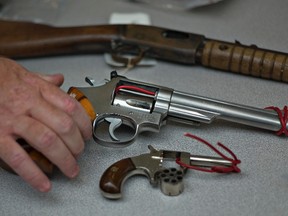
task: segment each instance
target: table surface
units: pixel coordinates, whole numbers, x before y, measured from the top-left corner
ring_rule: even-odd
[[[86,143],[85,151],[79,160],[82,173],[75,179],[71,181],[58,172],[52,179],[53,187],[51,192],[43,194],[36,191],[16,176],[0,170],[0,215],[141,215],[211,215],[215,216],[232,215],[287,215],[288,207],[288,176],[287,159],[288,151],[287,138],[277,136],[270,132],[223,121],[216,121],[208,125],[203,124],[198,127],[171,123],[161,128],[160,133],[145,132],[129,147],[122,149],[112,149],[98,145],[92,140]],[[141,12],[149,14],[154,25],[202,34],[207,37],[231,42],[237,40],[244,44],[255,44],[260,47],[284,52],[288,51],[287,0],[226,0],[217,4],[188,11],[163,10],[122,0],[98,0],[67,1],[63,0],[59,8],[50,15],[45,17],[44,22],[59,26],[63,26],[107,24],[110,16],[114,12],[124,13]],[[186,131],[205,139],[214,144],[220,141],[234,151],[241,161],[241,173],[227,175],[203,173],[189,170],[184,179],[184,190],[181,195],[174,197],[164,196],[158,187],[152,187],[145,176],[133,176],[126,181],[123,187],[123,199],[115,201],[107,200],[101,194],[98,186],[100,177],[107,167],[118,160],[148,152],[148,144],[158,149],[189,151],[193,154],[214,155],[211,151],[198,142],[183,136]],[[226,101],[262,108],[272,105],[282,108],[287,104],[287,84],[278,82],[218,71],[197,66],[186,66],[160,61],[153,67],[136,67],[125,74],[129,78],[158,84],[186,92]],[[90,55],[65,56],[17,60],[29,70],[47,73],[63,73],[66,81],[62,87],[65,92],[71,86],[89,86],[83,79],[87,76],[93,77],[97,82],[109,77],[113,68],[105,63],[103,55]],[[33,10],[38,12],[35,4]]]

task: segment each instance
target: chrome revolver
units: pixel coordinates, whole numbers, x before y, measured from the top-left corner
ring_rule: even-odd
[[[104,85],[91,87],[71,87],[68,92],[71,96],[76,98],[83,105],[93,122],[93,135],[96,142],[105,146],[120,147],[126,146],[133,142],[139,133],[145,131],[159,132],[161,126],[165,125],[167,120],[171,120],[189,124],[210,123],[216,119],[220,119],[277,132],[283,130],[287,135],[287,109],[285,115],[286,119],[280,119],[278,113],[274,110],[262,109],[218,100],[178,91],[170,88],[133,80],[127,78],[119,75],[114,70],[111,74],[111,80]]]

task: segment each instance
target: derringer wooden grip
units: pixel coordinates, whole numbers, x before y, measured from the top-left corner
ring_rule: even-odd
[[[230,43],[219,41],[211,40],[207,40],[204,46],[201,58],[201,62],[203,66],[211,67],[217,69],[229,71],[242,74],[247,75],[280,81],[288,82],[288,55],[280,52],[269,51],[271,50],[260,49],[255,46],[245,46],[238,43]]]
[[[119,161],[110,166],[103,174],[100,181],[99,186],[104,196],[105,197],[111,199],[117,199],[121,198],[121,187],[125,180],[125,179],[130,175],[128,174],[137,169],[130,158],[126,158]]]

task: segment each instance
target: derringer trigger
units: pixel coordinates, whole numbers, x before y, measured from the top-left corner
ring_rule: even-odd
[[[110,123],[109,126],[109,134],[112,140],[116,141],[120,141],[119,140],[115,135],[114,132],[117,128],[121,126],[122,122],[122,120],[118,118],[116,118],[106,117],[105,120],[106,121]]]

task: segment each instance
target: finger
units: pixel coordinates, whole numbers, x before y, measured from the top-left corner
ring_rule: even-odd
[[[79,172],[79,168],[77,164],[76,160],[67,147],[58,136],[57,134],[48,127],[32,118],[26,116],[22,116],[18,118],[18,124],[14,124],[13,132],[24,139],[34,148],[40,152],[44,155],[64,173],[67,177],[73,178],[77,176]]]
[[[35,73],[36,75],[45,80],[59,87],[63,84],[64,80],[64,78],[62,74],[58,74],[48,75],[39,73]]]
[[[76,99],[73,98],[63,91],[54,85],[47,85],[47,82],[44,82],[42,78],[39,81],[39,76],[37,77],[29,76],[29,79],[25,77],[25,82],[26,82],[32,85],[37,85],[40,89],[40,91],[44,99],[45,99],[50,103],[54,105],[65,112],[72,117],[72,118],[76,123],[78,126],[84,139],[90,139],[92,136],[92,125],[89,117],[85,110]]]
[[[50,89],[43,88],[45,89],[41,89],[43,97],[49,102],[57,107],[62,110],[70,116],[71,116],[77,125],[81,133],[84,140],[89,140],[92,136],[92,126],[91,121],[86,111],[85,110],[78,101],[62,91],[58,91],[60,90],[56,88],[48,88]]]
[[[84,142],[81,133],[74,120],[67,114],[63,111],[55,107],[44,100],[37,103],[37,107],[35,107],[30,111],[30,115],[34,118],[41,122],[52,130],[55,134],[57,134],[74,156],[79,155],[83,151],[84,147]]]
[[[47,177],[31,159],[25,151],[16,141],[11,138],[12,139],[1,139],[0,142],[0,158],[2,158],[4,162],[8,165],[22,178],[34,188],[42,192],[48,192],[51,188],[51,183]]]

